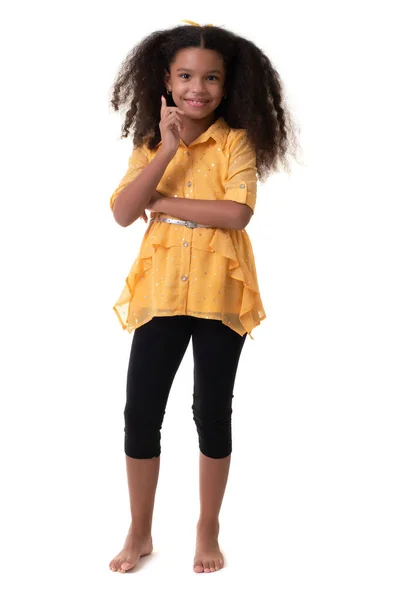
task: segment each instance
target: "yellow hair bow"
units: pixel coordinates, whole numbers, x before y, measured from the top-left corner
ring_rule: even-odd
[[[203,27],[200,24],[189,20],[183,20],[181,21],[190,25],[194,26]],[[213,26],[213,24],[206,24],[205,27],[210,26],[214,27]]]

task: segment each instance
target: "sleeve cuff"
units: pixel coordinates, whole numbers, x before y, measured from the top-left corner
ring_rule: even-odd
[[[256,197],[254,193],[250,190],[248,185],[245,180],[240,181],[234,186],[227,188],[225,194],[224,199],[228,199],[237,202],[241,204],[247,204],[252,210],[254,212],[256,201]]]

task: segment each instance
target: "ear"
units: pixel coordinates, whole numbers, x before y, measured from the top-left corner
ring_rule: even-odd
[[[164,83],[167,90],[170,90],[170,83],[171,77],[170,73],[167,72],[169,71],[164,70]]]

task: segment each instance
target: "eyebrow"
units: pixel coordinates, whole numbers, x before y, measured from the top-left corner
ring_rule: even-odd
[[[180,68],[176,70],[179,71],[192,72],[192,70],[187,68]],[[221,71],[216,69],[215,70],[211,70],[207,72],[209,73],[216,73],[221,74]]]

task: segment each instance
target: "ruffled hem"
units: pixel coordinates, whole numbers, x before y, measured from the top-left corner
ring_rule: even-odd
[[[218,253],[228,259],[228,275],[233,279],[242,282],[242,295],[239,313],[239,319],[245,331],[251,336],[251,331],[266,317],[260,296],[254,262],[254,258],[249,237],[244,230],[227,230],[216,229],[214,235],[209,244],[209,248],[213,251]],[[240,260],[234,246],[238,247],[242,246],[248,259]],[[249,263],[253,268],[249,268]]]
[[[228,260],[228,276],[232,279],[242,283],[242,292],[239,304],[238,318],[241,331],[234,327],[228,316],[221,315],[221,320],[227,325],[242,335],[247,332],[252,339],[251,331],[266,317],[260,296],[251,242],[245,230],[227,230],[218,228],[201,230],[201,236],[193,237],[192,248],[217,253]],[[154,311],[150,310],[145,319],[137,319],[135,324],[130,317],[130,309],[137,283],[151,269],[154,255],[160,246],[167,248],[181,246],[181,240],[177,241],[176,228],[167,223],[153,222],[146,231],[137,257],[126,279],[125,286],[118,300],[113,308],[117,315],[122,327],[130,332],[151,319],[154,315]],[[179,312],[170,311],[175,315]],[[240,248],[239,254],[235,248]]]

